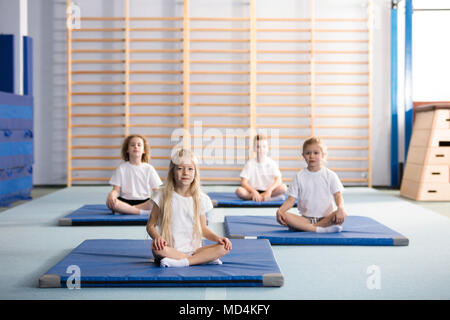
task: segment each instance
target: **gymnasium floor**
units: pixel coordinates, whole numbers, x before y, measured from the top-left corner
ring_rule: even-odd
[[[284,287],[278,288],[83,288],[78,290],[38,288],[38,278],[85,239],[113,238],[118,239],[146,239],[145,226],[58,227],[58,219],[84,204],[102,203],[110,187],[66,187],[0,212],[0,299],[136,299],[229,300],[250,299],[263,300],[294,299],[450,299],[450,221],[449,217],[399,197],[395,194],[368,188],[347,188],[344,196],[347,213],[353,215],[369,216],[408,237],[411,243],[406,247],[310,246],[273,246],[274,253],[285,279]],[[215,208],[208,216],[210,226],[216,233],[223,234],[223,215],[275,215],[276,208]],[[380,272],[380,289],[368,289],[367,282],[371,276],[370,269],[375,264]],[[227,186],[207,186],[204,191],[232,191],[235,187]],[[448,203],[443,203],[441,208],[448,209]]]

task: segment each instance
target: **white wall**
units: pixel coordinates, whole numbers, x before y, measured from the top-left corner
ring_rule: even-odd
[[[35,185],[56,184],[66,184],[66,66],[65,1],[34,0],[29,2],[29,32],[34,41],[34,83],[35,105],[35,154],[34,181]],[[375,22],[373,49],[373,179],[373,185],[389,185],[390,181],[389,165],[390,161],[390,70],[390,0],[374,1],[374,24]],[[122,15],[121,8],[122,1],[108,1],[82,1],[82,14],[91,15]],[[174,10],[174,2],[168,0],[162,5],[147,7],[143,1],[131,1],[151,15],[158,16],[166,15],[171,16],[182,16],[182,4],[177,2]],[[339,1],[341,14],[360,12],[366,10],[363,0]],[[337,2],[317,1],[316,7],[321,10],[321,16],[335,16]],[[191,14],[202,15],[204,1],[191,1]],[[240,1],[232,1],[229,10],[233,15],[248,14],[239,5]],[[257,15],[268,10],[275,16],[282,16],[281,6],[272,6],[266,9],[259,6]],[[292,2],[292,10],[302,10],[302,5]],[[267,7],[273,2],[260,0],[260,5],[267,2]],[[276,112],[276,110],[267,110],[266,112]],[[132,10],[141,10],[136,7]]]
[[[450,43],[448,33],[450,30],[450,11],[415,11],[413,15],[413,94],[413,101],[450,101],[450,87],[449,83],[450,65],[449,55],[450,49]],[[413,0],[414,8],[430,9],[435,8],[445,8],[450,10],[450,2],[446,0]]]

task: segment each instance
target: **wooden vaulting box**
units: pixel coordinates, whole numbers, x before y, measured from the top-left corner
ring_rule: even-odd
[[[400,192],[402,196],[416,200],[427,201],[450,201],[450,104],[431,104],[421,106],[416,109],[416,115],[405,169]]]

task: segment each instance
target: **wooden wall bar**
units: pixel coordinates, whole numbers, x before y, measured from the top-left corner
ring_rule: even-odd
[[[253,152],[252,138],[258,131],[267,134],[272,145],[272,158],[278,161],[286,182],[304,165],[299,155],[301,143],[312,134],[321,136],[328,146],[328,166],[337,172],[346,185],[371,185],[372,153],[372,57],[371,4],[366,16],[342,18],[321,18],[320,0],[304,0],[309,9],[303,17],[256,17],[258,0],[242,1],[242,16],[219,16],[212,4],[210,16],[206,16],[204,7],[199,15],[195,0],[177,4],[182,17],[146,17],[134,7],[134,0],[123,0],[124,15],[115,17],[90,16],[83,10],[82,29],[67,29],[67,183],[106,183],[120,160],[120,144],[126,135],[136,133],[144,135],[151,145],[151,160],[161,177],[165,176],[171,149],[176,145],[191,146],[201,159],[202,180],[208,183],[238,183],[241,167]]]

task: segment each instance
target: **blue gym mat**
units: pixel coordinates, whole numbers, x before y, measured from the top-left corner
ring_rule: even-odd
[[[283,285],[284,278],[274,257],[272,249],[268,240],[248,240],[236,239],[232,240],[233,247],[230,253],[221,258],[223,265],[201,265],[178,268],[162,268],[153,263],[153,258],[151,250],[151,240],[135,240],[100,239],[96,240],[87,240],[82,243],[40,278],[39,287],[43,288],[68,287],[67,282],[73,283],[69,266],[77,266],[80,271],[80,287],[153,287],[208,286],[214,287],[229,286],[259,287],[264,286],[279,287]],[[204,246],[213,242],[204,241]]]
[[[349,245],[372,246],[407,246],[409,242],[408,238],[378,222],[368,217],[356,216],[348,216],[343,224],[343,231],[338,233],[318,233],[312,232],[292,231],[278,223],[275,216],[225,216],[225,233],[227,237],[235,239],[268,239],[272,245]]]
[[[259,202],[248,200],[243,200],[238,197],[234,192],[209,192],[208,195],[212,201],[214,207],[280,207],[285,201],[271,201]],[[296,201],[295,206],[298,205]],[[287,200],[287,195],[286,198]]]
[[[100,225],[146,225],[149,215],[140,215],[118,214],[114,214],[105,204],[89,204],[83,206],[69,214],[59,220],[59,225],[66,226],[77,226]]]

